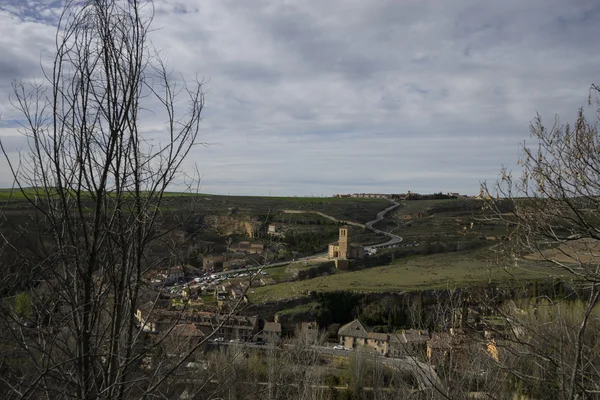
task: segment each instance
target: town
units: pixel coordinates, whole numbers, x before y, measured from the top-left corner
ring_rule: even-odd
[[[178,265],[162,270],[152,270],[146,274],[144,298],[149,300],[140,305],[135,315],[138,328],[152,340],[173,342],[180,346],[177,351],[170,347],[169,352],[178,357],[184,354],[196,364],[204,362],[209,353],[233,346],[238,351],[266,351],[270,348],[281,349],[301,340],[319,354],[322,363],[329,366],[338,358],[347,358],[357,351],[383,358],[385,364],[414,376],[412,390],[429,390],[441,384],[435,368],[451,361],[454,369],[458,359],[465,363],[473,353],[481,353],[492,359],[498,359],[497,339],[506,337],[506,319],[487,310],[476,300],[451,294],[446,300],[437,299],[436,305],[447,308],[438,313],[439,320],[432,323],[396,326],[392,323],[372,327],[357,318],[325,324],[309,312],[310,319],[290,318],[284,302],[272,309],[252,301],[256,289],[268,290],[279,283],[270,274],[280,275],[281,269],[300,264],[307,272],[330,264],[334,275],[378,266],[378,257],[406,247],[398,233],[385,232],[375,227],[399,207],[406,207],[389,196],[384,196],[389,205],[371,221],[349,225],[332,218],[339,227],[337,240],[326,245],[327,253],[303,254],[291,260],[276,260],[277,246],[287,230],[295,229],[294,224],[275,222],[265,224],[263,238],[259,232],[245,232],[246,239],[235,242],[230,240],[223,246],[213,246],[214,252],[204,256],[199,266]],[[381,242],[364,246],[353,242],[352,233],[369,229],[381,234]],[[455,209],[457,196],[439,199],[437,204],[451,204]],[[153,368],[151,357],[145,357],[149,368]],[[306,299],[318,295],[309,291]],[[419,247],[419,243],[414,241],[409,247]],[[330,217],[320,212],[319,219]],[[311,212],[292,214],[310,216]]]

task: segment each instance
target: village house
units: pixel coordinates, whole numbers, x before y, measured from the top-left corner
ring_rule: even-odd
[[[449,332],[434,333],[427,345],[427,357],[431,365],[437,365],[442,363],[452,357],[453,363],[456,365],[460,364],[467,365],[469,359],[468,355],[469,351],[469,340],[465,332],[459,329],[450,329]]]
[[[260,279],[260,283],[264,286],[272,285],[276,284],[276,281],[273,279],[269,277],[264,277]]]
[[[431,340],[427,344],[427,357],[431,365],[438,365],[448,357],[450,353],[451,349],[451,337],[449,333],[442,332],[444,333],[433,333]]]
[[[139,306],[136,312],[135,317],[138,325],[144,332],[157,333],[166,329],[166,328],[171,326],[173,321],[177,321],[173,317],[173,313],[164,308],[167,305],[159,305],[149,301]]]
[[[264,243],[260,242],[241,241],[241,242],[229,246],[229,251],[242,253],[247,254],[261,254],[264,250]]]
[[[258,287],[263,286],[260,280],[256,279],[252,279],[254,280],[247,280],[241,281],[237,284],[241,287],[245,289],[249,287]]]
[[[392,334],[388,334],[389,342],[388,355],[392,357],[397,357],[409,355],[414,356],[424,356],[426,353],[426,345],[430,338],[427,331],[414,329],[406,329]]]
[[[300,326],[300,333],[302,340],[308,343],[316,343],[318,339],[319,335],[319,327],[316,321],[310,321],[308,322],[302,322]]]
[[[240,287],[231,287],[230,292],[231,290],[231,295],[233,299],[238,300],[242,298],[245,300],[247,300],[245,296],[244,289]]]
[[[203,270],[208,271],[221,271],[223,268],[223,262],[224,262],[226,258],[224,254],[217,254],[219,255],[215,255],[205,256],[203,259]]]
[[[269,235],[276,236],[280,236],[284,234],[286,229],[286,225],[283,224],[278,222],[274,222],[270,224],[269,223],[267,232]]]
[[[379,353],[385,355],[388,351],[388,343],[389,345],[387,334],[372,332],[357,319],[342,326],[338,331],[339,344],[343,345],[344,347],[354,349],[360,346],[370,347]]]
[[[425,331],[411,330],[405,330],[398,333],[382,333],[374,332],[369,328],[364,325],[357,319],[339,328],[338,333],[339,344],[347,348],[356,348],[360,346],[364,346],[372,349],[378,353],[386,356],[397,357],[407,355],[420,355],[424,350],[429,337]]]
[[[169,356],[181,357],[187,355],[199,346],[206,336],[203,332],[202,332],[192,323],[176,324],[171,330],[168,337],[163,342],[165,347],[166,353]]]
[[[221,289],[217,287],[215,290],[214,295],[217,302],[224,301],[226,301],[227,300],[229,296],[228,291],[224,290]]]
[[[136,319],[141,329],[146,332],[159,333],[167,331],[177,324],[192,324],[205,335],[211,334],[215,329],[219,328],[216,333],[217,337],[223,337],[227,340],[236,339],[240,339],[246,341],[252,339],[258,331],[258,316],[245,316],[218,314],[210,312],[201,311],[194,309],[179,310],[159,307],[150,301],[140,306],[136,312]]]
[[[259,251],[257,246],[253,250],[251,249],[249,253],[237,252],[229,252],[221,254],[212,255],[204,257],[203,262],[203,270],[216,272],[226,270],[242,268],[250,264],[260,264],[263,258],[261,254],[263,250]]]
[[[195,286],[194,288],[190,287],[185,287],[181,292],[181,297],[175,296],[171,297],[170,301],[171,307],[177,307],[181,308],[188,307],[200,307],[204,305],[204,300],[200,296],[201,290],[199,286]]]
[[[216,334],[218,337],[222,337],[226,340],[230,340],[235,339],[243,341],[249,341],[254,339],[258,331],[258,316],[240,316],[214,315],[217,324],[205,325],[200,325],[199,327],[204,333],[211,332],[215,328],[221,324],[223,324]]]
[[[154,319],[154,318],[150,319],[150,315],[154,310],[154,303],[150,302],[146,302],[138,307],[136,311],[136,320],[140,328],[145,332],[157,332],[158,328]]]
[[[262,340],[266,343],[277,345],[281,342],[282,330],[281,324],[276,322],[265,322],[262,332],[259,336]]]
[[[222,267],[223,270],[227,270],[236,269],[242,268],[246,266],[247,262],[243,257],[239,257],[241,258],[234,258],[223,262]]]
[[[152,270],[146,275],[146,279],[153,283],[161,283],[165,285],[171,285],[185,279],[185,274],[184,267],[180,265],[164,270]]]
[[[171,268],[164,273],[165,279],[165,284],[170,285],[185,279],[185,273],[183,265],[179,265]]]

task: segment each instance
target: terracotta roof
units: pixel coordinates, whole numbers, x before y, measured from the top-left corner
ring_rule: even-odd
[[[265,322],[264,329],[263,327],[263,332],[272,332],[281,333],[281,325],[280,323],[272,322]]]

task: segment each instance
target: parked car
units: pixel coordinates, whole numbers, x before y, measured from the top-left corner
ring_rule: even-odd
[[[218,337],[214,339],[214,342],[225,342],[225,339],[222,337]]]
[[[258,340],[254,343],[257,345],[265,345],[265,342],[262,340]]]
[[[341,345],[337,345],[332,348],[335,350],[345,350],[345,347]]]

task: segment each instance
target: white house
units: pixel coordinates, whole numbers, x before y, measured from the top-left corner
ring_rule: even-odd
[[[164,273],[162,274],[164,278],[164,283],[168,285],[173,284],[179,281],[184,279],[185,275],[184,271],[183,266],[176,266],[171,268]]]

